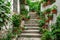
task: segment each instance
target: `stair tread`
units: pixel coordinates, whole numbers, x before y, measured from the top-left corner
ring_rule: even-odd
[[[23,24],[26,25],[40,25],[38,24]]]
[[[23,33],[20,35],[40,35],[40,33]]]
[[[24,27],[27,28],[41,28],[39,27]]]
[[[39,30],[24,30],[23,33],[39,33]]]

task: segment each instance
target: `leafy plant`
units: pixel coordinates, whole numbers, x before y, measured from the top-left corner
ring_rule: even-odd
[[[37,21],[39,22],[39,27],[41,27],[46,23],[44,22],[46,21],[42,20]]]
[[[11,32],[10,32],[5,35],[7,36],[3,36],[2,40],[12,40],[12,36],[13,36]]]
[[[14,14],[13,16],[12,14],[12,19],[13,27],[19,27],[20,25],[21,20],[21,16],[16,14]]]
[[[14,27],[12,32],[14,35],[19,34],[23,31],[19,28],[15,27]]]
[[[57,6],[55,5],[53,5],[52,10],[57,9]]]
[[[6,26],[4,27],[6,28],[7,21],[9,21],[9,16],[8,16],[10,13],[10,2],[7,1],[5,4],[5,0],[0,0],[0,29],[2,26]]]
[[[30,6],[30,11],[36,11],[37,12],[40,8],[39,9],[39,5],[40,7],[39,2],[31,2],[29,6]]]
[[[43,12],[40,13],[40,18],[43,20],[45,20],[45,14],[44,16]]]
[[[30,16],[26,16],[27,19],[30,19]]]
[[[49,8],[45,11],[48,13],[52,12],[51,11],[51,8]]]
[[[52,34],[55,35],[54,39],[56,40],[60,40],[60,16],[58,16],[56,22],[56,24],[52,26]]]
[[[41,40],[52,40],[53,36],[52,38],[52,34],[49,30],[45,29],[43,34],[41,38]]]

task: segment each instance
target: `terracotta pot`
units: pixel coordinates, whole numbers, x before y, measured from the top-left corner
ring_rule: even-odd
[[[50,19],[46,20],[45,22],[49,23]]]
[[[52,10],[53,15],[54,14],[57,14],[57,10]]]
[[[48,29],[48,25],[45,24],[43,27],[44,29]]]

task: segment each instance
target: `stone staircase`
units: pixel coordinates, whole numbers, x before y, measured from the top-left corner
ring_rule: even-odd
[[[29,21],[25,21],[25,25],[24,23],[25,29],[21,34],[20,38],[17,39],[19,40],[40,40],[41,35],[40,35],[39,31],[38,22],[36,21],[39,21],[35,18],[37,18],[36,12],[30,12],[29,14],[31,17]]]

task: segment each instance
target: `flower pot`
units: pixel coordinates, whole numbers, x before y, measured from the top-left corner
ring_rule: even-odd
[[[46,20],[45,22],[49,23],[50,19]]]
[[[46,23],[43,27],[43,29],[48,29],[48,25]]]
[[[52,11],[53,14],[57,14],[57,10],[55,9],[53,10]]]

